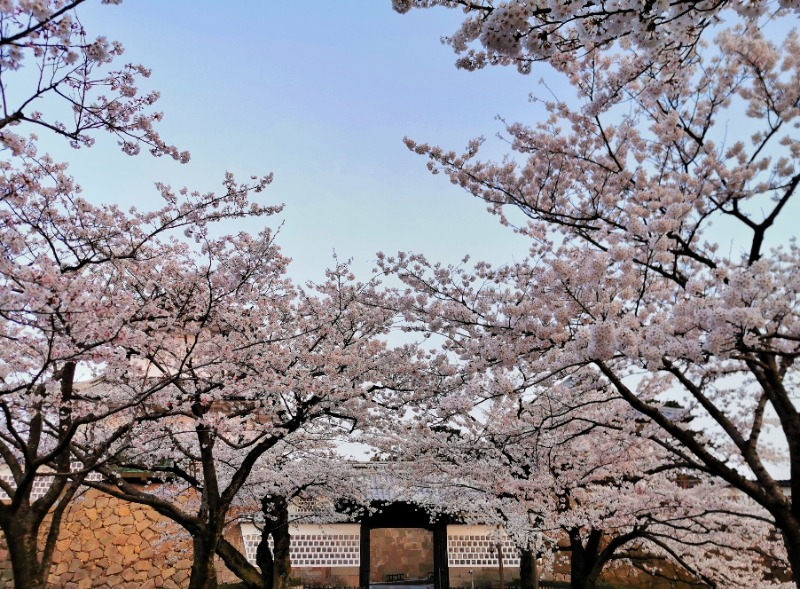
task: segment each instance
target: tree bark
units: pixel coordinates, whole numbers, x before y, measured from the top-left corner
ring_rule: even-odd
[[[257,551],[257,561],[263,578],[262,589],[288,589],[291,572],[288,500],[284,497],[276,495],[265,495],[261,501],[262,512],[265,521],[261,539]],[[273,542],[273,550],[270,550],[268,543],[270,536]]]
[[[538,574],[536,558],[531,549],[522,549],[520,552],[520,579],[521,589],[538,589]]]
[[[223,535],[220,539],[217,549],[217,553],[222,559],[225,564],[244,584],[247,589],[262,589],[269,586],[264,584],[264,578],[257,568],[250,563],[245,556],[235,547],[228,542]],[[257,563],[259,557],[257,551]]]
[[[190,578],[189,589],[218,589],[217,574],[214,559],[218,542],[214,538],[215,534],[211,533],[209,534],[199,534],[193,535],[193,561]]]
[[[258,566],[261,572],[262,580],[262,589],[273,589],[274,585],[274,561],[271,549],[268,544],[271,530],[265,525],[262,531],[262,535],[257,549],[256,560]]]
[[[0,522],[9,553],[15,589],[45,589],[51,567],[53,553],[63,515],[74,496],[77,486],[71,483],[66,485],[66,489],[50,512],[42,512],[48,503],[36,510],[26,500],[1,515]],[[46,525],[44,513],[49,513],[50,519]],[[43,546],[38,540],[42,534],[45,538]]]
[[[570,583],[571,589],[595,589],[603,566],[598,559],[602,533],[597,530],[592,530],[584,547],[580,531],[570,531],[571,562],[570,571]]]
[[[16,589],[38,589],[46,587],[52,563],[52,558],[64,513],[69,506],[78,488],[78,484],[61,478],[56,478],[44,496],[31,503],[32,481],[16,490],[14,501],[0,506],[0,524],[8,549]]]
[[[800,589],[800,527],[792,522],[793,525],[784,525],[782,531],[783,540],[787,550],[787,556],[791,570],[792,580],[797,588]]]
[[[274,582],[273,589],[288,589],[291,572],[289,520],[288,503],[285,498],[282,497],[277,499],[275,512],[276,516],[275,523],[272,530],[272,534],[274,545]]]
[[[33,500],[35,482],[43,476],[46,469],[44,462],[37,464],[37,460],[44,452],[40,446],[47,422],[46,415],[50,410],[44,385],[33,390],[33,396],[36,401],[30,420],[27,438],[22,446],[20,459],[4,444],[3,460],[19,470],[14,476],[15,489],[8,491],[11,501],[0,503],[0,527],[5,535],[16,589],[42,589],[46,587],[62,517],[75,495],[83,478],[82,475],[73,481],[63,476],[53,476],[44,494]],[[74,362],[65,362],[58,377],[64,405],[58,411],[59,442],[67,442],[71,438],[70,429],[72,417],[69,407],[76,367]],[[70,453],[68,446],[64,445],[55,455],[51,464],[62,473],[69,473]]]
[[[45,589],[47,583],[46,576],[49,571],[49,563],[43,563],[39,561],[39,554],[37,536],[38,526],[33,525],[29,517],[17,517],[3,528],[11,562],[15,589]]]

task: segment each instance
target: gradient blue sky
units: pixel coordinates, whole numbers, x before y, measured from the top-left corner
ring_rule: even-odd
[[[189,165],[143,155],[132,159],[115,151],[111,138],[102,138],[94,149],[75,152],[56,146],[90,199],[149,207],[158,204],[154,181],[206,191],[217,190],[226,169],[242,177],[274,171],[275,181],[265,198],[287,204],[279,219],[265,221],[274,226],[283,221],[279,242],[292,259],[291,274],[296,280],[321,279],[335,249],[340,259],[353,258],[357,271],[367,274],[377,251],[418,250],[439,261],[458,262],[465,254],[499,263],[525,257],[527,243],[485,212],[485,207],[441,176],[432,176],[425,168],[426,160],[405,149],[403,135],[460,150],[470,138],[483,134],[489,138],[487,153],[499,158],[508,148],[493,135],[503,127],[494,117],[533,121],[540,109],[527,101],[529,91],[546,92],[537,82],[546,69],[525,78],[507,67],[472,73],[456,70],[452,51],[438,39],[454,30],[462,13],[446,10],[417,11],[401,16],[392,11],[390,0],[353,0],[304,2],[240,1],[234,3],[149,0],[129,0],[116,7],[87,2],[79,14],[91,37],[102,34],[126,45],[125,61],[139,62],[154,70],[147,85],[162,92],[158,107],[166,114],[160,129],[166,139],[193,154]],[[257,230],[261,221],[225,227],[226,231]]]
[[[91,200],[151,207],[158,205],[155,181],[202,191],[217,190],[227,169],[242,178],[274,172],[276,180],[263,198],[287,205],[280,217],[225,226],[223,231],[258,230],[265,222],[274,228],[283,223],[278,241],[293,262],[289,273],[298,281],[321,279],[335,249],[340,259],[353,258],[356,271],[366,278],[377,251],[393,253],[399,250],[423,252],[431,259],[455,264],[466,254],[498,264],[526,257],[527,243],[484,211],[486,207],[444,178],[427,173],[425,158],[410,153],[401,142],[404,136],[460,151],[468,140],[483,134],[488,138],[482,157],[501,158],[509,147],[494,135],[504,127],[495,117],[532,124],[543,115],[542,107],[528,102],[528,94],[571,96],[573,91],[546,65],[540,65],[531,76],[522,76],[512,68],[494,68],[472,73],[455,69],[453,52],[438,39],[455,30],[463,14],[457,10],[434,9],[395,14],[389,0],[304,1],[238,0],[234,3],[179,0],[127,0],[118,6],[107,6],[93,0],[81,7],[80,16],[90,36],[104,35],[126,45],[124,60],[143,64],[153,70],[146,87],[162,92],[157,108],[166,114],[160,128],[164,138],[193,154],[189,165],[143,155],[132,159],[117,152],[110,137],[102,138],[95,149],[75,151],[42,137],[44,147],[71,164],[72,171]],[[781,241],[797,233],[790,224],[780,230]],[[718,238],[724,243],[732,237],[720,226]],[[545,76],[548,88],[537,83]]]
[[[498,264],[526,257],[527,243],[485,212],[485,207],[442,176],[428,174],[425,159],[409,152],[402,143],[403,135],[458,151],[472,138],[484,134],[488,140],[482,157],[501,158],[509,147],[494,135],[503,128],[495,116],[534,124],[542,114],[542,107],[528,102],[529,93],[547,97],[551,89],[565,99],[573,93],[549,67],[541,65],[528,77],[511,68],[494,68],[472,73],[455,69],[453,52],[438,39],[454,31],[463,15],[460,11],[439,9],[394,13],[390,0],[317,0],[313,1],[241,0],[226,2],[175,0],[126,0],[119,6],[106,6],[92,0],[80,8],[81,19],[91,37],[102,35],[122,42],[127,49],[124,60],[143,64],[153,70],[146,89],[157,89],[163,94],[157,106],[166,116],[159,128],[166,140],[192,152],[192,163],[185,165],[144,155],[132,159],[119,153],[110,137],[102,137],[95,149],[74,151],[44,135],[41,143],[60,160],[67,160],[90,200],[150,208],[159,204],[155,181],[202,191],[217,190],[227,169],[241,178],[273,172],[276,180],[263,198],[287,205],[280,217],[223,226],[223,231],[258,230],[265,222],[274,228],[283,223],[278,240],[293,263],[289,273],[298,281],[321,279],[335,249],[340,259],[353,258],[357,273],[366,277],[377,252],[413,251],[426,253],[430,259],[454,264],[466,254]],[[797,233],[788,213],[776,237],[782,242]],[[732,236],[720,225],[716,238],[730,243]],[[775,25],[784,30],[790,23],[782,21]],[[547,89],[537,82],[547,77]]]

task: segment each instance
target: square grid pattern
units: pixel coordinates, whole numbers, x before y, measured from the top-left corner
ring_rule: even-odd
[[[329,535],[315,534],[300,534],[291,537],[290,558],[293,565],[300,566],[360,566],[359,534],[333,534]]]
[[[497,566],[497,538],[490,535],[448,535],[448,567],[493,567]],[[519,567],[520,559],[518,550],[512,541],[508,539],[500,541],[502,549],[504,567]]]
[[[317,534],[299,533],[291,535],[290,548],[290,562],[293,567],[340,567],[359,566],[360,562],[359,534]],[[257,530],[252,531],[243,527],[242,531],[246,554],[249,561],[255,565],[256,551],[261,538]],[[270,538],[270,548],[274,547]]]
[[[35,500],[43,496],[49,488],[52,477],[47,476],[36,478],[33,483],[33,487],[31,493],[31,499]],[[10,473],[0,473],[0,479],[7,483],[13,488],[16,486],[13,477]],[[0,489],[0,500],[8,500],[9,497],[5,490]]]
[[[51,484],[52,476],[38,476],[34,481],[30,499],[35,500],[43,496],[48,490]],[[0,480],[6,483],[12,488],[16,487],[12,474],[6,467],[0,471]],[[102,477],[99,473],[91,472],[87,475],[86,480],[93,481],[102,481]],[[83,466],[79,463],[71,463],[70,467],[73,472],[80,470]],[[0,501],[9,499],[7,492],[0,487]]]

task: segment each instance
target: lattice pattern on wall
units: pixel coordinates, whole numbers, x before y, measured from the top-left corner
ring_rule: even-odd
[[[464,530],[459,530],[462,526],[448,526],[448,567],[497,567],[497,545],[499,540],[502,549],[504,566],[511,567],[519,567],[520,559],[518,550],[512,540],[505,538],[498,539],[492,528],[485,526],[463,526]]]
[[[339,526],[317,526],[309,525],[290,528],[290,559],[292,567],[343,567],[360,566],[360,549],[359,542],[360,536],[357,525]],[[255,565],[256,552],[260,539],[260,533],[254,525],[243,523],[241,528],[247,559]]]
[[[31,493],[31,499],[35,500],[43,496],[47,491],[50,486],[52,477],[46,476],[41,477],[37,477],[34,481]],[[0,479],[9,484],[12,488],[16,486],[12,475],[8,472],[2,472],[0,475]],[[9,498],[8,494],[2,489],[0,489],[0,500],[8,500]]]
[[[53,478],[49,476],[39,476],[34,481],[31,495],[31,499],[35,500],[41,497],[46,493],[50,486]],[[16,486],[13,477],[7,466],[0,470],[0,480],[8,484],[14,489]],[[101,474],[92,472],[87,475],[87,480],[94,481],[102,480]],[[10,498],[4,489],[0,488],[0,500],[7,500]],[[71,463],[70,468],[74,471],[78,470],[83,466],[79,463]]]
[[[290,558],[293,566],[303,567],[326,566],[336,567],[341,566],[359,566],[360,561],[359,542],[359,534],[299,534],[291,537]]]
[[[289,513],[296,518],[301,517],[308,517],[313,515],[322,508],[320,502],[314,499],[293,499],[289,506]]]
[[[241,529],[245,551],[245,556],[251,564],[256,565],[256,553],[261,537],[261,533],[253,526],[249,524],[242,524]],[[273,545],[271,538],[269,544],[272,551]]]
[[[100,473],[96,472],[89,472],[86,476],[86,480],[96,482],[101,481],[103,477]],[[70,472],[76,472],[82,470],[85,466],[80,462],[70,462]]]

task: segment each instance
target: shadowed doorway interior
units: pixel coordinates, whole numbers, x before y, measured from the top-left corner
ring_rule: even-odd
[[[375,528],[370,531],[370,584],[379,583],[402,584],[406,585],[414,581],[421,585],[432,584],[432,577],[434,569],[433,554],[433,532],[422,528]]]

